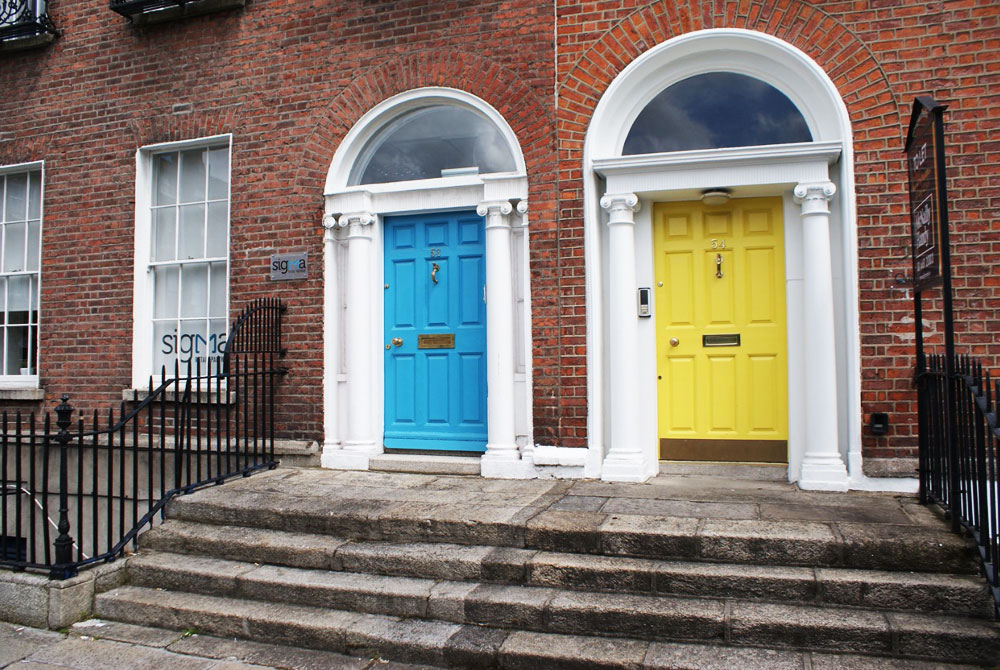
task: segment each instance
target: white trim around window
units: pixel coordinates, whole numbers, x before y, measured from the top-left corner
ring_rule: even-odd
[[[39,357],[38,350],[40,323],[41,256],[42,222],[44,218],[44,162],[35,162],[0,166],[0,318],[0,391],[39,389],[38,365]]]
[[[168,365],[168,377],[173,376],[170,361],[179,360],[183,368],[186,360],[220,356],[228,330],[229,242],[231,187],[232,135],[226,134],[187,141],[144,146],[138,150],[136,156],[136,187],[132,387],[142,389],[161,378],[161,366]],[[197,152],[202,152],[203,161],[189,163],[194,172],[187,170],[185,161],[198,159]],[[162,169],[173,169],[173,177],[157,176]]]

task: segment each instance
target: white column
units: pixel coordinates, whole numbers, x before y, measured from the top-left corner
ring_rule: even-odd
[[[334,215],[326,215],[323,220],[324,236],[324,294],[323,317],[323,343],[324,349],[323,366],[323,414],[324,436],[321,461],[324,466],[332,462],[335,452],[341,449],[341,437],[338,421],[339,406],[338,389],[338,382],[340,343],[340,316],[341,312],[337,260],[338,243],[336,238],[337,220]]]
[[[601,480],[637,482],[647,480],[639,438],[638,365],[638,338],[637,291],[634,213],[640,208],[638,198],[634,193],[606,194],[601,199],[601,206],[609,212],[609,300],[609,311],[610,435],[610,444],[602,466]]]
[[[515,438],[514,409],[514,304],[510,218],[513,208],[509,201],[482,202],[477,208],[477,213],[485,218],[486,272],[487,377],[487,450],[481,460],[481,471],[484,476],[501,477],[521,477],[528,476],[520,462],[521,457]]]
[[[803,229],[803,280],[805,356],[806,415],[805,428],[806,447],[798,483],[800,488],[812,490],[846,491],[848,487],[848,474],[839,450],[834,302],[831,252],[829,200],[837,190],[832,182],[800,183],[794,190],[795,201],[800,204]]]
[[[373,354],[372,309],[371,287],[373,282],[371,256],[373,215],[367,211],[342,215],[338,221],[339,227],[346,227],[348,232],[346,313],[345,320],[345,335],[348,401],[346,434],[341,452],[335,452],[335,462],[330,466],[344,469],[368,469],[370,457],[382,452],[376,445],[373,433],[373,400],[372,396]]]

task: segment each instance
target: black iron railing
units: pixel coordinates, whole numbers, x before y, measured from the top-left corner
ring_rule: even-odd
[[[920,429],[920,502],[940,504],[950,518],[954,530],[969,533],[978,546],[983,572],[991,588],[998,617],[1000,613],[1000,483],[997,475],[1000,464],[1000,383],[991,381],[979,362],[967,356],[958,357],[953,367],[955,373],[948,379],[945,356],[931,355],[920,367],[918,393]]]
[[[55,37],[58,33],[47,13],[47,0],[0,0],[0,41],[30,38],[47,34]]]
[[[54,578],[73,577],[82,566],[115,559],[133,543],[141,530],[156,523],[170,497],[239,475],[246,476],[259,469],[275,467],[275,382],[286,371],[276,365],[282,353],[281,322],[282,305],[277,300],[261,299],[246,308],[232,326],[223,358],[186,364],[183,374],[178,363],[171,378],[164,369],[160,384],[150,380],[146,394],[133,393],[133,398],[105,416],[77,417],[66,396],[56,410],[55,426],[48,412],[39,420],[33,415],[3,413],[0,430],[0,565],[20,569],[45,570]]]

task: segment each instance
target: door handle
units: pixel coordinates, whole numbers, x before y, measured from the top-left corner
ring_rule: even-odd
[[[397,338],[392,338],[391,342],[393,346],[399,347],[401,346],[403,342],[402,338],[396,337]]]
[[[671,347],[677,347],[679,344],[679,339],[675,337],[671,338],[670,337],[669,343]]]

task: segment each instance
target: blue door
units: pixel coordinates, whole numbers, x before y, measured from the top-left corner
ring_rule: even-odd
[[[384,444],[387,448],[431,450],[485,451],[487,437],[486,388],[485,235],[483,219],[474,212],[448,212],[385,218],[384,306],[385,310],[385,421]]]

